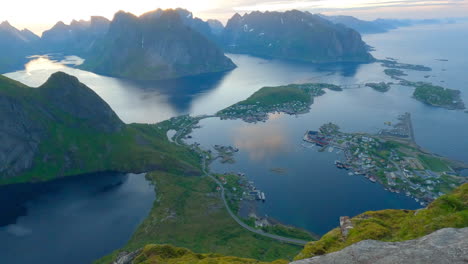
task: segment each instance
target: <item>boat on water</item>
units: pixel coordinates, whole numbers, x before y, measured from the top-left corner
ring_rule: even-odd
[[[370,176],[369,179],[372,183],[374,183],[378,180],[374,177],[376,176]]]
[[[265,202],[266,199],[265,194],[264,192],[261,192],[260,197],[263,202]]]

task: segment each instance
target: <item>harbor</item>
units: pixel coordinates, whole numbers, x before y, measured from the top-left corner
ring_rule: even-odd
[[[348,175],[365,176],[371,183],[379,183],[383,185],[385,190],[396,193],[403,193],[414,198],[421,206],[425,206],[429,203],[467,181],[466,177],[461,177],[454,167],[466,167],[466,165],[440,157],[422,150],[414,143],[414,135],[410,112],[399,116],[396,123],[392,125],[392,122],[385,122],[386,128],[381,130],[375,135],[363,133],[342,133],[337,125],[330,123],[324,125],[317,131],[306,131],[303,140],[319,147],[319,152],[332,152],[338,149],[337,153],[344,153],[344,160],[335,160],[334,165],[339,169],[349,170]]]

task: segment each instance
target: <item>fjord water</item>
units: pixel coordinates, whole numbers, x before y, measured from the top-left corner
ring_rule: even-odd
[[[59,70],[74,75],[100,95],[126,123],[136,122],[153,123],[182,114],[211,114],[244,99],[262,87],[292,83],[315,82],[325,82],[344,85],[346,89],[342,92],[327,91],[325,95],[316,99],[310,113],[300,116],[272,115],[269,121],[259,124],[248,124],[241,121],[221,121],[215,118],[207,119],[201,122],[202,128],[195,130],[191,141],[199,142],[207,148],[217,144],[234,145],[241,150],[236,156],[237,163],[231,165],[213,164],[214,171],[243,171],[254,181],[257,187],[266,193],[267,202],[259,207],[259,211],[287,224],[296,225],[321,234],[338,225],[338,217],[344,215],[354,215],[363,211],[388,208],[419,208],[418,203],[403,195],[386,192],[379,184],[373,184],[361,177],[349,175],[333,166],[333,162],[340,155],[302,147],[302,136],[307,129],[316,129],[325,122],[336,122],[346,132],[377,132],[383,125],[383,121],[393,121],[400,113],[411,112],[417,141],[422,147],[439,154],[468,162],[468,115],[462,111],[451,111],[427,106],[411,98],[413,88],[396,86],[386,93],[380,93],[362,86],[367,82],[391,81],[383,73],[383,68],[377,63],[361,65],[346,64],[314,65],[275,60],[268,60],[241,55],[229,55],[239,67],[231,72],[159,82],[138,82],[101,76],[66,66],[69,61],[56,61],[42,57],[33,59],[24,70],[5,75],[31,86],[39,86],[54,72]],[[405,28],[382,34],[364,36],[365,41],[377,49],[373,54],[378,58],[393,57],[407,63],[419,63],[434,68],[430,73],[407,71],[409,80],[426,80],[450,88],[462,90],[463,101],[468,102],[468,62],[464,58],[468,44],[468,24],[452,24]],[[95,229],[106,242],[95,243],[92,252],[104,254],[122,245],[125,241],[116,228],[104,228],[107,224],[119,221],[105,218],[107,211],[91,209],[79,213],[85,216],[94,213],[95,221],[85,225]],[[39,199],[34,203],[40,208],[50,206],[49,214],[42,214],[36,221],[43,223],[52,222],[61,233],[73,232],[78,224],[74,219],[64,218],[60,222],[53,219],[64,207]],[[84,232],[80,239],[73,240],[75,249],[87,252],[89,244],[96,236],[94,232]],[[69,245],[52,250],[41,243],[32,242],[43,257],[52,257],[58,253],[66,254]],[[99,204],[100,196],[85,196],[87,186],[75,185],[78,191],[76,197],[68,196],[70,203],[85,199]],[[24,237],[47,242],[50,236],[45,232],[36,233],[26,221],[19,230],[33,230]],[[122,213],[132,209],[119,199],[109,199],[107,207],[122,207]],[[10,252],[17,252],[34,246],[20,243],[22,238],[16,238],[19,242],[10,246]],[[128,198],[151,203],[153,198],[138,198],[138,192],[132,192]],[[9,241],[11,234],[3,233],[0,241]],[[285,173],[277,174],[270,169],[283,168]],[[145,216],[147,209],[132,208]],[[130,222],[130,229],[134,229],[139,221]],[[26,217],[33,221],[35,215],[26,213]],[[9,200],[21,202],[21,198],[15,196]],[[427,80],[423,77],[427,74],[432,75]],[[127,230],[127,239],[132,230]],[[150,188],[146,181],[142,185]],[[114,240],[120,243],[106,243]],[[448,59],[443,62],[435,59]]]
[[[78,264],[89,263],[109,253],[125,244],[139,224],[149,212],[155,198],[154,189],[142,175],[115,173],[99,173],[68,178],[47,183],[25,184],[6,186],[0,187],[0,263],[67,263]]]

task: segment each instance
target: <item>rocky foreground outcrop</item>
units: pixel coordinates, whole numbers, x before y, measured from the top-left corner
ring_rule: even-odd
[[[312,258],[292,262],[292,264],[337,264],[370,263],[374,264],[419,263],[457,264],[468,263],[468,228],[458,229],[450,228],[446,228],[433,233],[418,239],[401,242],[384,242],[373,240],[366,240],[352,245],[340,251],[321,256],[317,256]]]

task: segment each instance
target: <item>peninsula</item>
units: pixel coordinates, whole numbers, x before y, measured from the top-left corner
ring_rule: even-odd
[[[461,169],[468,168],[468,164],[447,159],[431,153],[418,146],[414,141],[413,131],[410,113],[399,116],[399,122],[391,126],[391,122],[387,122],[390,128],[381,130],[378,134],[358,133],[347,133],[341,132],[338,126],[331,123],[323,125],[319,131],[307,131],[303,140],[317,145],[324,149],[328,148],[341,149],[344,153],[343,160],[338,160],[334,162],[338,168],[349,170],[349,176],[364,176],[372,182],[377,182],[385,186],[386,190],[398,193],[402,192],[413,198],[424,206],[438,197],[450,192],[459,185],[468,181],[466,177],[459,176],[457,172]]]
[[[283,86],[269,87],[263,87],[248,98],[225,109],[218,112],[217,115],[222,119],[241,119],[247,122],[256,122],[268,120],[268,115],[272,113],[279,112],[294,115],[306,113],[310,110],[310,106],[313,104],[314,98],[325,94],[324,88],[335,91],[342,91],[342,87],[333,84],[317,83],[307,83],[305,84],[292,84]]]

